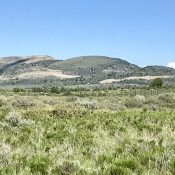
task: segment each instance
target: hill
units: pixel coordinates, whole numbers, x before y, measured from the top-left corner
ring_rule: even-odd
[[[122,80],[133,81],[135,76],[138,81],[138,77],[151,76],[163,76],[163,78],[170,78],[175,75],[175,69],[162,66],[149,66],[142,68],[134,64],[128,62],[119,58],[114,58],[102,56],[88,56],[76,57],[65,60],[59,60],[49,56],[41,56],[15,57],[6,57],[0,58],[0,85],[37,85],[41,86],[46,85],[67,85],[90,84],[97,84],[101,82],[113,82],[118,83]],[[107,81],[111,79],[114,81]]]
[[[22,70],[27,71],[26,69],[28,69],[33,67],[39,63],[42,62],[52,61],[55,60],[55,59],[49,56],[29,56],[27,57],[6,57],[0,58],[0,73],[3,74],[15,74],[19,72],[22,72]],[[42,68],[42,64],[41,66],[38,67]],[[32,71],[31,69],[29,70]]]

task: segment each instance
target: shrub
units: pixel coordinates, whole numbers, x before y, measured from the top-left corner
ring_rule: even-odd
[[[25,92],[25,89],[21,88],[13,88],[13,92],[17,92],[15,93],[20,92]]]
[[[145,102],[146,100],[145,96],[140,95],[136,95],[136,96],[133,97],[135,98],[131,98],[131,97],[126,99],[125,106],[129,108],[141,108]]]
[[[0,107],[4,107],[3,106],[7,105],[7,98],[4,96],[0,96]]]
[[[47,157],[35,156],[29,161],[29,165],[31,173],[36,174],[47,175],[48,173],[48,169],[50,165],[51,162],[49,158]]]
[[[133,170],[131,171],[135,171],[138,167],[139,169],[139,166],[137,162],[135,161],[137,160],[131,159],[120,159],[122,160],[118,160],[114,161],[114,165],[127,168]]]
[[[170,170],[172,174],[175,174],[175,159],[172,159],[170,163]]]
[[[34,87],[36,88],[32,88],[32,92],[45,92],[45,89],[38,87]]]
[[[64,162],[63,163],[63,164],[59,166],[58,171],[57,172],[63,175],[69,175],[74,173],[76,169],[75,168],[74,164],[71,162],[66,161]]]
[[[150,86],[153,87],[159,88],[163,86],[163,80],[160,78],[156,78],[151,82]]]
[[[143,103],[134,99],[127,99],[126,103],[125,101],[125,106],[128,108],[138,108],[142,107]]]
[[[0,144],[0,168],[1,166],[5,166],[5,165],[8,161],[10,154],[11,156],[11,150],[12,152],[11,146],[9,144],[1,143]]]
[[[134,101],[135,100],[139,103],[145,103],[146,98],[144,97],[146,96],[141,95],[137,95],[134,97]]]
[[[159,105],[155,104],[150,104],[150,106],[149,104],[147,108],[154,111],[161,109],[161,107]]]
[[[88,100],[82,100],[78,99],[76,103],[78,105],[80,105],[86,108],[91,109],[98,109],[97,102],[96,101]]]
[[[9,111],[9,109],[1,109],[0,114],[0,121],[4,119],[7,115]]]
[[[20,121],[20,117],[18,113],[16,112],[11,112],[5,117],[5,121],[9,124],[14,127],[19,126]]]
[[[127,169],[126,169],[122,167],[112,166],[109,168],[108,169],[105,173],[107,175],[129,175],[130,174]]]
[[[17,99],[11,104],[15,107],[22,107],[26,108],[30,107],[35,106],[35,102],[34,104],[33,99],[27,98],[20,98],[18,99]]]
[[[53,105],[57,104],[59,102],[57,100],[52,98],[53,99],[47,98],[49,99],[44,99],[43,102],[44,104]]]
[[[106,174],[113,175],[129,175],[133,173],[131,172],[140,173],[140,164],[138,164],[138,162],[136,160],[132,159],[121,159],[119,160],[115,160],[113,161],[111,166],[108,169]]]
[[[163,93],[164,94],[159,94],[158,97],[158,99],[162,101],[163,102],[169,103],[173,102],[173,94]]]
[[[52,93],[59,94],[60,92],[60,91],[57,87],[53,87],[50,89],[50,93]]]
[[[58,117],[62,118],[66,117],[67,118],[74,117],[78,117],[86,115],[88,113],[88,109],[84,108],[80,106],[68,105],[61,105],[59,106],[58,106],[54,109],[50,111],[49,110],[49,115],[53,117]]]
[[[21,118],[21,115],[18,113],[14,111],[13,111],[11,112],[5,117],[5,121],[9,124],[14,127],[23,126],[32,126],[32,125],[36,123],[32,120],[28,119],[29,120]]]
[[[126,106],[121,102],[117,102],[119,103],[113,103],[109,104],[109,109],[113,110],[117,110],[115,111],[120,110],[125,110],[126,108]]]

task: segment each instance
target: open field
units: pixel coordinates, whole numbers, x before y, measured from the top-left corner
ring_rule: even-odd
[[[15,93],[11,91],[0,91],[0,174],[12,175],[48,175],[129,175],[136,174],[151,175],[175,175],[175,96],[174,89],[151,90],[137,89],[133,90],[125,89],[117,89],[111,90],[83,90],[68,92],[61,91],[57,94],[49,93],[23,92],[19,93]]]

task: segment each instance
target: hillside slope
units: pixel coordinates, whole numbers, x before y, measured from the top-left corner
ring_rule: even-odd
[[[175,75],[175,69],[162,66],[149,66],[142,68],[138,66],[121,59],[102,56],[88,56],[76,57],[65,60],[61,60],[55,59],[49,56],[44,56],[39,56],[17,57],[10,57],[0,58],[0,85],[23,84],[36,84],[41,85],[45,84],[54,85],[60,85],[83,84],[97,84],[102,81],[110,79],[115,80],[111,82],[120,82],[118,80],[122,79],[127,80],[134,80],[130,77],[155,76],[170,76]]]

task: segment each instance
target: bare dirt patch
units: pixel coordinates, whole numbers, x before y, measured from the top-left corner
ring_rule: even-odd
[[[156,78],[164,78],[164,79],[172,77],[173,76],[144,76],[140,77],[129,77],[121,79],[108,79],[100,81],[101,84],[108,84],[112,83],[119,82],[126,80],[152,80]]]

